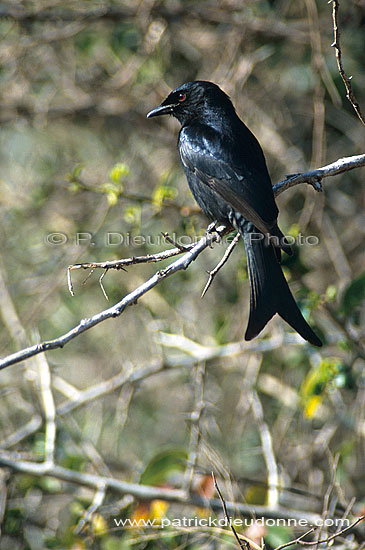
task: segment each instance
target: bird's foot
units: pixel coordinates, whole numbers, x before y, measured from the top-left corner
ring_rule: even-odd
[[[216,219],[215,221],[211,222],[208,226],[206,230],[206,234],[209,234],[215,231],[216,229],[217,223],[218,223]]]

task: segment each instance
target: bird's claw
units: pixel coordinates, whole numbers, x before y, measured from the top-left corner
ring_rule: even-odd
[[[218,222],[216,221],[212,221],[214,222],[211,222],[208,226],[206,230],[206,234],[209,234],[216,230],[216,226]]]

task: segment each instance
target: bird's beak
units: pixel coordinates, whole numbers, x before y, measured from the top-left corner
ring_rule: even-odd
[[[172,114],[174,109],[175,105],[164,105],[162,104],[152,110],[147,114],[147,118],[168,114]]]

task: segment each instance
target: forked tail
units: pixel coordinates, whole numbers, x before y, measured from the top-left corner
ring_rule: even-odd
[[[247,257],[250,286],[250,311],[249,320],[245,336],[245,340],[250,340],[259,334],[276,312],[296,331],[306,340],[316,346],[322,346],[322,342],[313,331],[304,318],[292,295],[277,258],[273,247],[264,242],[251,223],[244,222],[239,228],[244,240]]]

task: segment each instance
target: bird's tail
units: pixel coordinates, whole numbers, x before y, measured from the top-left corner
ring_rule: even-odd
[[[249,320],[245,336],[245,340],[250,340],[258,335],[275,313],[279,314],[285,321],[307,341],[316,346],[322,346],[322,343],[305,320],[296,303],[288,285],[276,256],[273,246],[267,243],[251,224],[246,223],[238,225],[245,244],[247,257],[250,286],[250,311]]]

